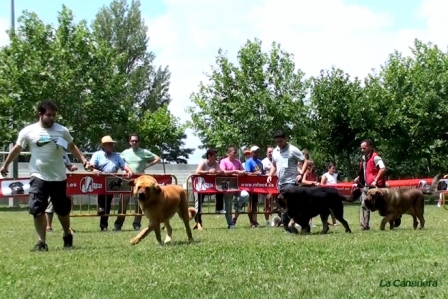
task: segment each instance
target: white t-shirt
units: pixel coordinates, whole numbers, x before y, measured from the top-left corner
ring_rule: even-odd
[[[268,175],[269,175],[270,171],[272,167],[272,164],[271,159],[270,161],[268,157],[265,157],[262,161],[263,169],[265,174]]]
[[[46,181],[61,181],[66,180],[65,158],[64,160],[65,150],[61,144],[68,144],[73,142],[73,138],[70,134],[67,128],[56,123],[50,128],[43,128],[39,121],[22,129],[19,133],[17,143],[19,145],[24,149],[28,147],[31,153],[31,157],[29,165],[30,175]]]
[[[337,184],[337,178],[338,174],[336,173],[333,174],[333,175],[328,172],[327,172],[322,175],[325,177],[326,177],[326,185]]]

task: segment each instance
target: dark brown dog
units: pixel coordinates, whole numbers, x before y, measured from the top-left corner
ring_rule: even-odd
[[[380,225],[380,230],[385,230],[385,224],[389,222],[391,231],[394,227],[394,222],[396,219],[400,219],[403,214],[407,214],[413,216],[413,226],[415,230],[418,225],[417,217],[420,222],[420,230],[424,227],[425,222],[423,214],[424,214],[424,196],[422,191],[418,189],[399,189],[379,188],[369,189],[366,196],[365,203],[366,207],[373,212],[378,211],[379,215],[384,217]]]
[[[140,206],[145,215],[149,220],[149,226],[145,228],[134,238],[129,242],[133,245],[136,245],[152,231],[154,231],[158,242],[161,246],[161,223],[163,223],[166,229],[166,234],[165,243],[169,243],[172,239],[172,228],[170,225],[169,220],[177,213],[183,221],[185,226],[188,239],[191,243],[193,239],[189,221],[194,218],[196,211],[194,208],[188,208],[187,194],[181,186],[174,185],[160,186],[152,176],[146,175],[141,175],[137,179],[129,181],[129,185],[133,188],[132,194],[137,197]]]

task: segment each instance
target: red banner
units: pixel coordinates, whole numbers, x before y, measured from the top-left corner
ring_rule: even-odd
[[[219,192],[236,192],[244,190],[256,193],[265,193],[277,194],[277,177],[274,176],[271,183],[267,183],[267,176],[240,175],[240,176],[231,175],[227,176],[219,175],[191,175],[193,191],[200,193],[211,194]],[[432,181],[432,178],[426,178],[422,179],[396,180],[387,181],[389,188],[401,188],[408,187],[425,189],[429,187]],[[356,187],[355,182],[345,182],[332,185],[326,185],[321,187],[335,187],[342,195],[349,196]]]
[[[71,174],[67,174],[67,195],[93,195],[102,194],[125,193],[131,193],[131,188],[128,183],[128,179],[121,175],[114,176],[106,175],[97,176],[92,174],[84,173],[75,173]],[[27,196],[29,192],[29,178],[21,178],[17,179],[0,179],[0,198],[5,197],[14,197]],[[161,175],[151,175],[157,180],[159,184],[164,185],[172,184],[172,177],[168,174]]]

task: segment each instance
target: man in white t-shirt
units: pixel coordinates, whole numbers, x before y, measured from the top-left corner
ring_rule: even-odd
[[[65,149],[68,149],[77,158],[81,161],[86,168],[91,167],[76,145],[73,142],[73,138],[67,128],[55,123],[57,108],[53,102],[49,101],[44,101],[39,104],[38,109],[39,121],[24,128],[19,133],[17,141],[0,170],[1,175],[5,177],[8,173],[8,167],[13,160],[17,157],[24,148],[28,147],[31,153],[31,158],[29,163],[30,177],[29,202],[29,213],[34,216],[34,223],[39,239],[32,251],[48,251],[48,247],[46,243],[46,224],[45,211],[51,198],[54,210],[57,213],[64,232],[63,238],[64,248],[71,248],[73,244],[73,236],[70,229],[70,220],[71,202],[66,195],[66,170],[64,160]]]
[[[305,173],[308,163],[306,158],[298,148],[290,144],[289,143],[285,133],[282,131],[278,131],[274,133],[274,139],[277,146],[273,151],[272,166],[269,174],[267,178],[267,183],[270,183],[274,174],[276,174],[278,179],[278,193],[282,190],[298,184],[302,177],[302,175],[298,174],[297,167],[298,162],[303,162],[301,173]],[[289,220],[287,214],[283,212],[282,221],[285,231],[297,233],[297,229],[295,229],[293,220]]]

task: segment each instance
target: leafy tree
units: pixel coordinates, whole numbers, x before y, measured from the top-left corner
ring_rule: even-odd
[[[220,49],[216,61],[216,66],[212,67],[212,72],[208,75],[209,83],[201,82],[197,92],[192,94],[191,99],[195,106],[187,107],[187,112],[191,114],[191,120],[189,124],[196,132],[203,144],[203,148],[215,147],[224,153],[227,146],[236,145],[239,149],[254,144],[263,148],[272,143],[271,133],[276,129],[282,129],[291,134],[295,132],[296,136],[305,136],[306,128],[300,125],[306,114],[303,101],[306,94],[306,84],[303,71],[296,70],[292,55],[282,50],[278,44],[273,43],[269,53],[262,52],[261,41],[255,40],[246,42],[237,55],[237,66],[231,62],[224,51]]]
[[[356,104],[362,95],[363,90],[360,82],[357,77],[351,80],[349,75],[345,73],[340,69],[332,68],[332,71],[321,71],[320,76],[311,79],[311,93],[310,102],[311,106],[310,123],[309,127],[314,133],[314,147],[319,149],[328,162],[341,162],[339,168],[344,170],[349,175],[353,175],[353,168],[351,155],[359,146],[358,142],[356,137],[361,130],[352,125],[352,117],[359,118],[364,116],[354,114],[350,115],[350,108],[359,106]]]
[[[403,57],[398,51],[391,54],[379,73],[378,78],[371,81],[376,83],[366,86],[366,95],[370,96],[371,103],[375,103],[376,128],[381,131],[376,133],[382,145],[381,149],[388,158],[390,166],[390,174],[394,176],[427,176],[446,168],[448,164],[443,157],[448,154],[447,133],[448,126],[445,121],[448,116],[448,93],[446,89],[446,81],[448,77],[448,56],[437,47],[430,44],[424,44],[416,39],[411,57]]]
[[[117,56],[121,57],[117,66],[118,71],[126,77],[126,84],[121,93],[116,95],[117,102],[126,103],[129,113],[129,122],[114,133],[124,142],[119,144],[119,148],[127,146],[126,139],[129,133],[137,130],[141,127],[141,123],[149,119],[159,119],[161,113],[166,113],[166,116],[173,117],[168,111],[158,109],[167,105],[172,101],[169,92],[171,74],[168,67],[154,66],[154,54],[148,50],[148,29],[141,15],[140,6],[140,1],[131,1],[130,5],[126,0],[114,0],[108,7],[104,6],[98,13],[93,23],[94,33],[97,38],[106,42],[115,50]],[[180,126],[177,121],[170,124],[176,123],[179,127],[178,129],[170,127],[179,139],[171,139],[169,144],[165,138],[158,146],[167,151],[167,161],[185,163],[193,149],[183,149],[185,142],[181,140],[186,138],[184,126]],[[158,125],[154,124],[154,128],[163,127],[165,123]],[[157,113],[151,117],[152,112]],[[150,140],[153,145],[155,140]]]
[[[187,159],[194,151],[194,149],[188,148],[184,148],[185,144],[182,140],[186,138],[185,131],[187,125],[181,125],[179,119],[171,114],[168,109],[167,105],[159,107],[154,113],[148,110],[144,113],[142,120],[137,127],[140,137],[147,148],[156,153],[168,163],[187,164]]]
[[[43,23],[35,13],[25,12],[19,19],[19,26],[15,34],[10,33],[11,44],[1,49],[0,60],[0,84],[2,92],[2,111],[12,118],[14,126],[9,135],[3,135],[4,141],[11,142],[11,136],[17,136],[17,132],[26,124],[37,120],[36,104],[44,99],[52,99],[60,108],[59,122],[71,129],[79,145],[85,150],[91,150],[104,134],[112,131],[128,120],[128,113],[125,107],[116,103],[115,96],[125,84],[125,78],[116,72],[114,65],[119,64],[119,59],[107,44],[95,39],[87,27],[85,22],[75,23],[71,11],[64,6],[58,17],[59,26],[55,27]],[[3,117],[0,122],[2,132],[8,131],[10,123],[8,119]]]

